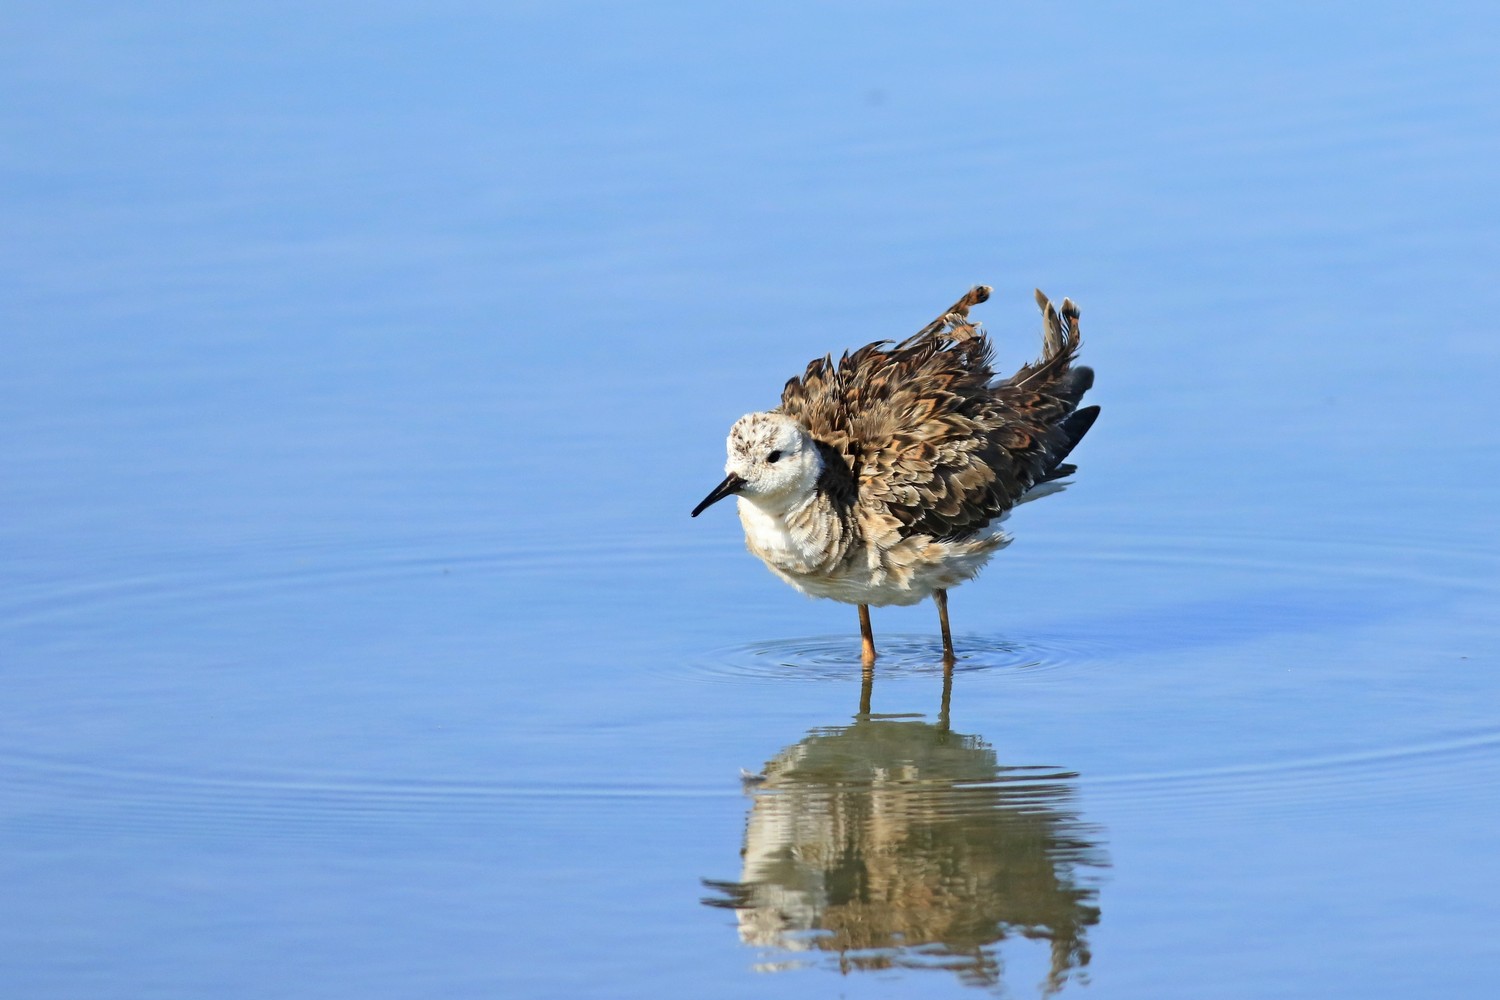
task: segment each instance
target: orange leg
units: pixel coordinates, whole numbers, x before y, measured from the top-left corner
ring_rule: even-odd
[[[862,646],[862,663],[867,669],[873,666],[876,656],[868,606],[861,603],[858,608],[861,632]]]
[[[935,589],[933,593],[933,598],[939,612],[940,624],[943,646],[943,662],[945,666],[950,667],[956,662],[950,631],[947,602],[947,593],[945,589]]]

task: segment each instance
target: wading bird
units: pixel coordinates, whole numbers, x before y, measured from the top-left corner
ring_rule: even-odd
[[[995,383],[989,339],[968,317],[969,308],[988,299],[991,288],[977,285],[943,315],[900,344],[880,340],[842,357],[835,366],[831,355],[815,360],[786,384],[777,409],[745,415],[732,426],[727,443],[726,477],[692,512],[693,517],[724,497],[735,495],[749,550],[796,590],[858,605],[864,665],[876,659],[868,607],[915,604],[931,594],[939,612],[945,666],[955,662],[947,611],[947,590],[973,577],[1008,539],[999,524],[1014,506],[1060,488],[1058,481],[1076,470],[1064,461],[1098,417],[1098,406],[1077,407],[1094,380],[1092,369],[1072,364],[1080,346],[1078,310],[1068,298],[1056,309],[1039,290],[1035,296],[1044,316],[1042,357]]]

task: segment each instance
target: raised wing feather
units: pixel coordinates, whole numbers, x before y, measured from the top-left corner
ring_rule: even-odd
[[[1060,313],[1038,293],[1046,320],[1043,357],[992,387],[991,349],[986,335],[967,320],[968,308],[988,298],[989,288],[978,286],[922,331],[898,345],[880,341],[843,356],[836,365],[830,355],[810,363],[802,376],[786,383],[780,410],[802,423],[824,445],[829,486],[895,520],[900,536],[922,533],[945,540],[969,536],[1014,505],[1030,487],[1050,477],[1097,413],[1074,410],[1093,373],[1070,365],[1079,345],[1077,309],[1066,299]]]

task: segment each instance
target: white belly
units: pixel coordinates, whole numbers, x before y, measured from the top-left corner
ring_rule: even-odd
[[[777,570],[778,574],[798,589],[812,596],[829,598],[847,603],[881,606],[917,604],[938,589],[950,589],[974,577],[998,549],[1009,543],[1009,538],[996,530],[994,534],[957,543],[934,542],[921,537],[910,541],[925,550],[920,560],[905,569],[894,569],[878,560],[861,559],[833,573],[814,576],[790,574]]]
[[[774,573],[803,593],[849,603],[879,606],[916,604],[937,589],[949,589],[974,577],[993,554],[1011,541],[996,524],[977,535],[959,542],[941,542],[921,535],[899,540],[890,547],[878,550],[860,543],[842,559],[830,564],[826,538],[789,528],[782,516],[766,511],[743,497],[737,502],[748,546]]]

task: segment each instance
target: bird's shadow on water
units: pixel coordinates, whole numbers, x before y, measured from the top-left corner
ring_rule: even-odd
[[[703,879],[706,906],[732,911],[739,940],[760,953],[754,967],[763,972],[822,966],[846,974],[883,970],[947,970],[969,985],[1003,993],[1005,973],[1001,944],[1016,939],[1044,942],[1049,952],[1041,995],[1053,995],[1071,981],[1084,980],[1092,956],[1087,931],[1100,921],[1099,881],[1106,866],[1101,829],[1082,820],[1076,805],[1077,773],[1053,766],[1002,765],[982,736],[954,732],[948,724],[954,674],[948,670],[935,723],[914,715],[872,714],[873,676],[865,672],[858,712],[849,723],[813,729],[769,759],[761,774],[746,777],[749,805],[737,879]]]

